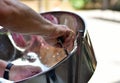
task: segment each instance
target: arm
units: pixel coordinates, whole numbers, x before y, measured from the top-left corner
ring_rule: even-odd
[[[0,25],[6,28],[11,31],[16,32],[28,34],[37,34],[43,36],[47,36],[47,38],[51,38],[56,41],[59,36],[60,37],[64,37],[64,41],[63,45],[67,47],[71,43],[70,41],[74,39],[74,35],[73,31],[70,30],[67,26],[61,25],[57,25],[52,23],[47,20],[46,20],[40,15],[33,10],[27,6],[23,4],[16,0],[0,0]],[[58,42],[54,42],[56,43]]]
[[[35,12],[35,11],[23,4],[16,0],[1,0],[0,3],[0,25],[1,25],[6,28],[12,31],[17,32],[31,34],[49,35],[50,34],[54,32],[56,27],[55,25],[46,20],[41,16]]]

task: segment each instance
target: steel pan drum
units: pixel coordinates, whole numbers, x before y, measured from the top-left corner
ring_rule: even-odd
[[[3,45],[4,49],[7,49],[7,52],[3,52],[1,47],[0,51],[1,53],[0,58],[7,61],[10,61],[16,65],[30,65],[37,66],[41,67],[42,71],[42,72],[28,78],[26,78],[18,82],[19,83],[87,83],[90,79],[94,72],[97,64],[92,45],[89,35],[86,29],[85,30],[85,26],[84,22],[80,16],[70,12],[60,11],[56,11],[58,12],[51,12],[41,13],[42,16],[54,23],[59,24],[64,24],[66,25],[76,33],[76,36],[72,46],[71,49],[67,49],[68,54],[67,55],[64,48],[57,48],[49,46],[51,49],[56,50],[56,48],[59,55],[54,55],[54,57],[52,51],[48,49],[43,47],[44,51],[40,52],[34,50],[36,49],[28,49],[26,48],[32,46],[36,47],[35,48],[40,45],[34,45],[36,44],[35,42],[28,46],[27,46],[24,45],[23,41],[22,42],[17,42],[22,46],[17,45],[17,43],[14,37],[18,36],[23,37],[23,40],[25,39],[28,42],[33,40],[31,39],[39,39],[37,38],[43,39],[39,36],[34,35],[24,35],[16,33],[13,33],[1,34],[0,37],[1,40],[5,39],[7,41],[5,42],[0,41],[0,44]],[[50,53],[48,56],[47,52],[51,52]],[[37,48],[39,51],[40,49]],[[40,42],[38,41],[37,41],[38,43]],[[44,38],[43,41],[44,43]],[[3,55],[4,53],[4,57]]]

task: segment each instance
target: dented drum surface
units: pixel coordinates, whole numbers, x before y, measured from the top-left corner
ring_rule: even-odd
[[[73,46],[71,46],[71,49],[68,49],[69,54],[67,56],[65,53],[64,49],[54,48],[49,45],[47,45],[51,50],[50,50],[47,48],[42,47],[42,45],[38,43],[37,45],[34,45],[36,40],[39,42],[39,38],[40,40],[43,38],[39,37],[29,36],[13,33],[8,34],[7,36],[9,40],[10,41],[8,41],[11,46],[11,49],[13,46],[13,54],[11,50],[11,57],[8,57],[6,52],[5,56],[8,58],[6,58],[1,56],[0,58],[11,62],[16,64],[17,65],[23,65],[28,64],[42,67],[42,70],[44,70],[40,73],[35,75],[28,78],[22,79],[24,80],[19,81],[19,83],[52,83],[87,83],[90,79],[94,72],[97,64],[92,45],[89,35],[89,34],[85,28],[85,26],[84,22],[81,17],[75,14],[70,12],[61,11],[57,11],[55,12],[51,12],[41,13],[44,17],[54,23],[59,24],[64,24],[66,25],[76,33],[76,36],[74,41],[73,42]],[[34,40],[34,43],[30,43],[29,45],[33,48],[31,49],[27,49],[27,57],[23,57],[26,51],[25,50],[28,44],[24,43],[24,38],[26,42],[27,41],[31,41]],[[32,46],[36,47],[40,45],[42,48],[42,52],[40,51],[40,47],[38,52]],[[23,43],[17,42],[16,36],[18,36],[22,38],[22,40],[19,40]],[[1,35],[0,37],[6,36],[5,35]],[[57,53],[53,52],[53,50],[58,52]],[[26,61],[32,58],[31,61]],[[20,46],[23,47],[21,50]],[[55,55],[53,57],[53,54],[57,54]],[[49,53],[49,56],[46,54]],[[14,53],[14,57],[12,56]],[[41,41],[44,42],[44,40]],[[58,53],[59,55],[59,56],[57,55]],[[1,41],[0,43],[2,43]],[[44,52],[43,50],[44,48]],[[7,50],[7,47],[6,48]]]

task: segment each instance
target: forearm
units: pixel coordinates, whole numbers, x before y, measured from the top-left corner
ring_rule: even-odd
[[[30,8],[25,5],[21,3],[16,0],[1,0],[0,5],[1,5],[0,8],[0,25],[1,25],[6,28],[12,31],[23,33],[32,34],[48,35],[51,34],[53,31],[54,33],[54,30],[55,26],[48,21],[46,20],[40,15]]]

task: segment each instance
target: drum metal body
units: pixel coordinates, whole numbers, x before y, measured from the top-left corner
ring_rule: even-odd
[[[89,81],[95,70],[97,63],[91,41],[88,31],[85,29],[85,25],[84,22],[80,16],[76,14],[70,12],[58,11],[56,12],[49,12],[43,13],[40,15],[51,14],[57,18],[60,19],[61,14],[62,15],[66,15],[68,16],[64,19],[69,19],[69,16],[71,16],[75,19],[77,20],[77,25],[78,23],[76,34],[77,34],[76,37],[75,42],[76,40],[76,45],[73,49],[68,56],[61,61],[50,68],[46,71],[33,76],[28,78],[26,78],[18,82],[19,83],[87,83]],[[16,56],[6,57],[7,58],[12,61],[16,60],[18,55],[20,57],[17,53]],[[15,56],[16,51],[14,46],[13,44],[14,51],[13,52]],[[8,60],[3,58],[6,58],[1,56],[0,56],[1,59]],[[3,37],[3,35],[0,36],[1,37]]]

